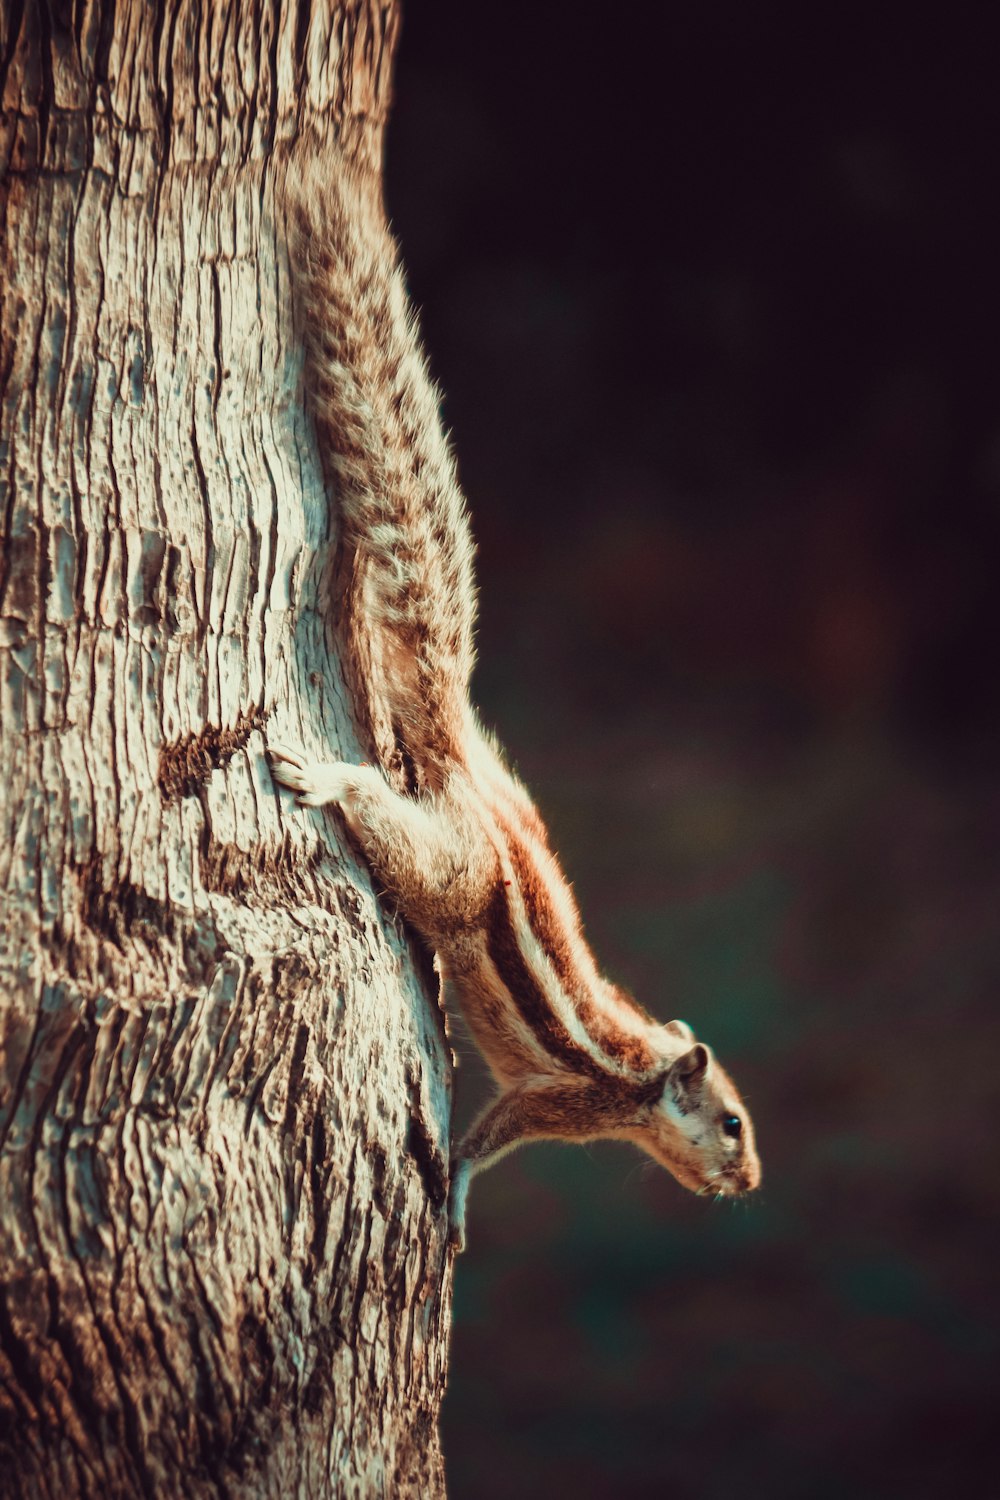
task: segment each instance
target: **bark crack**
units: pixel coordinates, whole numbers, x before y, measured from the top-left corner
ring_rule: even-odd
[[[228,727],[207,725],[204,729],[160,746],[157,782],[162,796],[168,801],[177,798],[195,796],[214,770],[223,769],[237,752],[245,748],[254,732],[263,730],[268,718],[266,710],[258,709],[240,712],[234,724]]]

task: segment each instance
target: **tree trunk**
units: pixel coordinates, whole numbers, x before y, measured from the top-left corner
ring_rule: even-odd
[[[282,227],[280,162],[290,149],[341,152],[379,174],[397,10],[386,0],[0,0],[0,1112],[0,1494],[24,1496],[435,1496],[444,1489],[436,1426],[446,1367],[451,1285],[444,1211],[450,1095],[448,1050],[428,968],[378,901],[335,816],[294,810],[270,783],[262,731],[320,754],[364,759],[330,614],[335,528],[305,407]]]

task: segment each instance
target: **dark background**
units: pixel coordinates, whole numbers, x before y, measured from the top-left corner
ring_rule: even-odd
[[[685,1016],[732,1070],[753,1108],[766,1173],[762,1192],[741,1205],[704,1204],[624,1148],[534,1146],[480,1179],[472,1193],[469,1252],[458,1266],[451,1384],[443,1423],[452,1499],[633,1496],[923,1497],[1000,1494],[993,1468],[999,1316],[1000,1139],[996,578],[1000,508],[994,47],[952,17],[772,11],[744,4],[581,6],[412,2],[403,30],[387,189],[478,532],[482,597],[477,699],[538,798],[577,891],[600,962],[662,1017]],[[459,1106],[467,1116],[485,1086],[468,1047]]]

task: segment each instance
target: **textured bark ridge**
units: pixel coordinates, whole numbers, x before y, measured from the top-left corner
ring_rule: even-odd
[[[300,343],[292,323],[277,163],[293,144],[340,149],[378,172],[396,22],[394,5],[343,0],[5,0],[0,6],[0,1428],[0,1496],[433,1496],[443,1491],[436,1419],[444,1381],[451,1292],[444,1208],[449,1104],[448,1052],[432,986],[351,853],[336,819],[279,801],[263,759],[263,730],[315,752],[362,759],[327,603],[336,533],[302,399]]]

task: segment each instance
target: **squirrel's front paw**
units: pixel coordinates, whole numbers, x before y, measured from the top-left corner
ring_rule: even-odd
[[[449,1228],[448,1245],[454,1250],[456,1254],[462,1254],[465,1250],[467,1245],[465,1227],[464,1225],[459,1225],[449,1222]]]
[[[468,1160],[459,1159],[452,1162],[450,1188],[448,1204],[449,1234],[449,1244],[458,1254],[466,1249],[466,1207],[469,1184],[472,1173],[472,1166]]]

